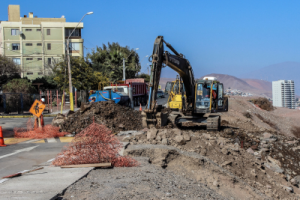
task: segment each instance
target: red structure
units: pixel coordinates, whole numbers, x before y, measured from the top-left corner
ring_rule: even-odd
[[[138,78],[136,79],[127,79],[125,82],[125,84],[112,84],[111,82],[110,86],[127,86],[129,92],[129,86],[133,87],[132,88],[132,93],[134,106],[138,106],[141,104],[146,104],[148,95],[147,87],[148,87],[146,83],[145,83],[143,78]]]

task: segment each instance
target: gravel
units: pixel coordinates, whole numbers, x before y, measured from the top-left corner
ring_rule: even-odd
[[[132,168],[96,169],[90,172],[87,177],[80,180],[68,188],[62,198],[63,199],[138,199],[136,200],[145,199],[226,199],[201,183],[183,176],[179,176],[168,170],[151,164],[149,162],[149,158],[141,157],[136,158],[140,162],[141,166]]]

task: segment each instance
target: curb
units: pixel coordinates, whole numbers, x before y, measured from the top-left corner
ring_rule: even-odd
[[[32,115],[19,115],[15,116],[0,116],[0,118],[31,118],[35,116]],[[45,114],[47,115],[43,115],[43,117],[54,117],[58,115],[55,114]]]

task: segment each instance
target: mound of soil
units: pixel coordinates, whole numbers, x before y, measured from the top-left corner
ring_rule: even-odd
[[[141,115],[139,111],[136,111],[130,108],[119,105],[111,101],[104,102],[98,102],[86,105],[82,104],[82,106],[80,110],[74,113],[72,113],[62,119],[61,114],[54,118],[52,124],[60,127],[60,131],[72,133],[78,133],[92,123],[93,121],[98,124],[102,124],[109,128],[114,133],[121,131],[132,130],[138,130],[142,129]]]

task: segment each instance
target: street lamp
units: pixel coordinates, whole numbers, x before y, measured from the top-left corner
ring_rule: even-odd
[[[132,51],[126,59],[124,57],[123,60],[123,81],[127,80],[126,79],[125,72],[125,59],[126,61],[133,52]],[[136,48],[135,51],[140,49],[138,48]]]
[[[68,69],[69,83],[70,99],[70,110],[73,111],[74,111],[73,96],[71,75],[70,57],[69,52],[69,39],[72,34],[75,30],[86,15],[90,15],[94,13],[93,12],[89,12],[84,15],[76,26],[72,31],[70,34],[67,39],[67,49],[68,65]]]

